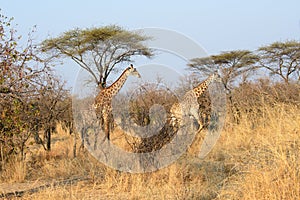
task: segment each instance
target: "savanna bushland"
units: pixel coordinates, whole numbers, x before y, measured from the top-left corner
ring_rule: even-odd
[[[3,197],[10,192],[8,198],[39,199],[300,199],[300,65],[300,42],[295,40],[274,43],[260,47],[256,51],[240,50],[229,51],[203,58],[193,58],[186,67],[198,76],[181,80],[178,90],[185,88],[187,82],[197,84],[215,69],[219,69],[227,97],[226,119],[220,138],[210,153],[203,159],[198,158],[199,148],[209,125],[210,99],[207,92],[198,100],[200,107],[199,112],[203,118],[204,127],[197,133],[192,144],[182,156],[169,166],[153,172],[137,174],[124,173],[106,166],[91,156],[82,143],[80,130],[75,129],[72,125],[71,95],[63,82],[53,71],[55,63],[63,57],[70,58],[88,71],[94,69],[87,66],[84,59],[93,59],[89,55],[101,56],[120,51],[124,57],[114,54],[110,64],[95,62],[94,83],[100,87],[107,87],[106,81],[110,73],[117,70],[117,62],[127,62],[138,56],[152,57],[154,53],[138,42],[149,39],[115,26],[100,27],[99,29],[73,30],[40,44],[35,44],[30,35],[35,33],[35,28],[29,35],[27,45],[20,45],[20,39],[13,24],[13,20],[1,15],[0,28],[0,188]],[[164,106],[167,111],[176,98],[151,86],[140,92],[130,104],[131,118],[137,124],[143,125],[149,123],[149,109],[153,102]],[[163,146],[159,142],[170,136],[168,130],[160,132],[159,141],[154,136],[153,141],[140,140],[129,137],[117,126],[112,134],[112,142],[128,151],[138,152],[149,151]],[[120,44],[124,44],[121,49],[115,50]],[[10,191],[24,191],[24,193],[14,193]]]

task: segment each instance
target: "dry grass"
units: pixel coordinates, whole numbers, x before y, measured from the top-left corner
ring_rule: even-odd
[[[224,134],[219,144],[222,143],[222,151],[217,148],[213,151],[223,152],[220,157],[226,157],[226,161],[232,160],[233,163],[239,163],[241,175],[229,178],[228,184],[219,191],[220,198],[239,199],[300,199],[300,155],[300,140],[299,136],[300,130],[300,110],[295,106],[282,104],[278,104],[274,106],[265,106],[262,115],[259,119],[250,118],[246,115],[242,116],[241,124],[226,128],[232,130]]]
[[[300,109],[292,105],[279,103],[272,106],[264,104],[259,113],[241,113],[239,124],[233,124],[228,121],[216,146],[204,160],[196,158],[202,138],[200,134],[187,153],[183,155],[180,159],[170,166],[155,172],[143,174],[133,174],[118,172],[99,163],[84,151],[80,151],[76,158],[72,158],[73,138],[62,130],[54,136],[55,143],[51,152],[45,152],[41,149],[36,148],[31,150],[32,155],[27,158],[26,164],[15,161],[11,162],[5,171],[1,175],[3,182],[16,182],[32,180],[44,180],[61,179],[74,176],[88,176],[91,180],[69,185],[51,187],[33,194],[25,194],[22,199],[158,199],[300,199]]]

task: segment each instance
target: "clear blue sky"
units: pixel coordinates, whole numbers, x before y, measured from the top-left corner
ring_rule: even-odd
[[[37,25],[36,40],[44,40],[48,36],[55,36],[67,30],[77,27],[84,28],[100,26],[111,24],[116,24],[131,30],[139,28],[154,27],[170,29],[181,33],[191,38],[203,47],[210,54],[216,54],[228,50],[244,49],[255,50],[257,47],[277,41],[284,41],[290,39],[300,40],[300,0],[257,0],[247,1],[233,0],[219,1],[215,0],[203,1],[199,0],[187,1],[168,1],[158,0],[144,1],[138,0],[124,1],[108,0],[104,1],[96,0],[87,0],[83,1],[75,0],[50,0],[52,1],[30,0],[23,1],[17,0],[2,0],[0,7],[4,15],[15,18],[14,22],[18,24],[17,29],[20,34],[26,36],[32,26]]]

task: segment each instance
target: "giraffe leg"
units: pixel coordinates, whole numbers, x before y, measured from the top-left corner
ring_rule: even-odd
[[[103,113],[104,110],[101,108],[97,108],[96,113],[96,117],[98,120],[99,125],[102,130],[104,130],[104,122],[103,115],[104,111]]]
[[[196,123],[195,123],[192,125],[198,127],[195,129],[199,130],[200,129],[202,124],[199,114],[198,109],[199,111],[199,106],[197,105],[193,105],[195,106],[190,109],[190,113],[191,117],[195,120]]]
[[[114,123],[113,116],[112,112],[110,112],[109,117],[109,127],[110,133],[114,128]]]
[[[104,131],[107,139],[110,140],[110,117],[109,113],[105,112],[103,114],[104,127]]]

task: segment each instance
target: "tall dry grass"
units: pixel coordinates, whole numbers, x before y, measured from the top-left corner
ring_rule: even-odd
[[[228,124],[221,138],[222,147],[219,151],[219,145],[213,150],[219,152],[217,157],[223,157],[239,165],[239,175],[230,177],[227,184],[220,190],[219,195],[221,199],[300,199],[300,154],[300,139],[299,135],[300,131],[300,110],[298,106],[294,105],[288,105],[281,102],[271,106],[266,104],[260,108],[260,112],[254,118],[252,112],[251,115],[242,112],[240,124],[236,125]]]
[[[239,109],[239,122],[234,124],[230,112],[220,138],[215,146],[205,159],[201,160],[197,157],[205,131],[199,133],[188,151],[170,166],[155,172],[142,174],[133,174],[120,172],[109,168],[98,162],[85,151],[81,150],[76,158],[72,157],[73,137],[61,130],[55,136],[56,141],[51,152],[44,152],[39,148],[27,162],[23,171],[19,176],[23,181],[41,179],[60,179],[75,176],[86,176],[91,179],[75,184],[51,187],[34,194],[26,194],[22,199],[160,199],[300,199],[300,107],[298,103],[293,103],[277,100],[268,101],[261,95],[259,99],[255,99],[253,107],[248,106],[247,109]],[[12,165],[11,172],[17,172],[18,167]],[[18,177],[11,176],[11,180],[19,181]]]

